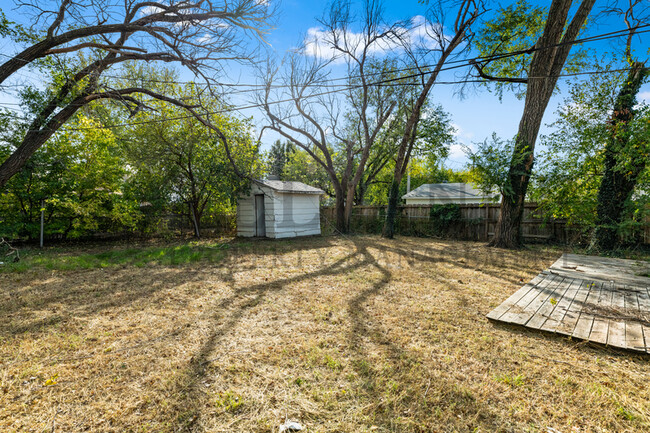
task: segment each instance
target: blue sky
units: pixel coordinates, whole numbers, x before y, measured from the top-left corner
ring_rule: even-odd
[[[463,99],[456,94],[458,90],[455,86],[441,85],[434,88],[431,94],[431,101],[442,105],[450,114],[457,131],[459,143],[471,146],[473,142],[481,141],[489,137],[494,132],[503,138],[510,138],[515,134],[523,109],[523,100],[517,100],[512,94],[505,94],[501,102],[494,93],[490,93],[484,88],[470,88]],[[281,58],[289,50],[301,44],[308,31],[320,27],[316,17],[321,16],[327,4],[326,0],[308,1],[285,0],[280,3],[270,0],[271,4],[276,6],[277,12],[274,30],[268,35],[267,41],[273,54]],[[416,0],[404,1],[385,1],[386,21],[407,20],[415,16],[425,14],[426,6],[419,4]],[[622,20],[608,19],[590,27],[589,34],[598,34],[624,28]],[[466,161],[461,145],[452,147],[450,156],[444,165],[457,169],[462,168]],[[560,92],[551,102],[546,112],[544,124],[552,123],[556,112],[567,92]],[[256,81],[249,70],[234,68],[230,78],[241,82],[250,83]],[[591,52],[601,54],[612,48],[610,40],[586,45]],[[248,110],[240,113],[247,116],[253,116],[255,125],[262,125],[265,121],[263,114],[256,110]],[[0,48],[4,53],[9,54],[16,50],[12,43],[1,41]],[[636,45],[641,53],[647,53],[649,38],[645,37],[641,42],[637,40]],[[267,133],[263,138],[264,148],[268,147],[277,136]],[[20,22],[20,18],[10,8],[2,7],[10,19]],[[650,102],[650,85],[644,85],[641,96]],[[36,79],[33,73],[21,72],[23,79],[30,81]],[[10,95],[0,95],[0,102],[16,102]],[[451,73],[440,77],[441,80],[451,80],[459,78]],[[566,90],[565,81],[560,80],[560,90]],[[497,9],[498,2],[488,2],[491,8]],[[237,98],[233,102],[244,104],[242,99]],[[547,127],[542,127],[542,133],[549,131]],[[191,78],[183,74],[182,79]]]
[[[490,93],[485,87],[469,87],[463,98],[458,95],[459,88],[455,86],[441,85],[434,88],[430,96],[432,102],[439,103],[450,113],[453,122],[457,129],[457,139],[460,144],[469,146],[490,137],[493,132],[503,138],[511,138],[516,132],[524,106],[524,101],[518,99],[511,94],[505,94],[501,101],[494,93]],[[302,41],[310,28],[319,27],[316,17],[320,16],[329,2],[323,0],[304,2],[293,0],[286,0],[280,4],[276,31],[272,32],[268,40],[277,54],[282,55],[286,50],[296,46]],[[387,20],[392,21],[409,19],[417,15],[425,15],[426,6],[413,1],[386,1],[384,4]],[[545,114],[544,124],[550,124],[555,118],[555,111],[561,106],[566,94],[566,80],[560,79],[560,93],[552,98]],[[600,20],[590,28],[589,34],[600,34],[624,28],[623,20],[610,19]],[[462,168],[467,161],[461,145],[452,146],[450,156],[444,165],[457,169]],[[584,45],[592,53],[599,54],[614,49],[612,41],[603,41]],[[649,39],[646,35],[644,40],[634,42],[640,52],[647,53]],[[640,94],[650,103],[650,85],[646,84]],[[500,3],[506,5],[512,2],[497,2],[489,1],[489,7],[495,11]],[[440,80],[452,80],[457,77],[450,73],[446,76],[442,76]],[[541,133],[550,132],[549,127],[543,126]],[[535,2],[542,5],[550,2]]]

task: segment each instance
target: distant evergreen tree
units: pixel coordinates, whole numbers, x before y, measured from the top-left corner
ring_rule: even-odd
[[[270,166],[269,174],[277,176],[284,181],[285,167],[290,160],[292,155],[296,150],[291,142],[281,142],[280,140],[276,140],[272,146],[269,154]]]

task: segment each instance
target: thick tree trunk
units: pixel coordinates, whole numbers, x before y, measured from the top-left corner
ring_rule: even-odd
[[[351,219],[354,206],[354,196],[356,185],[348,185],[345,202],[345,213],[344,211],[345,224],[347,231],[345,232],[349,232],[350,228]]]
[[[343,191],[339,189],[335,189],[335,201],[336,223],[336,230],[340,233],[344,234],[348,232],[348,226],[346,218],[345,205],[345,200],[343,196]]]
[[[633,119],[635,115],[636,96],[647,73],[643,63],[635,62],[632,66],[622,88],[617,96],[611,120],[611,134],[605,146],[605,167],[598,194],[597,219],[593,245],[602,250],[611,250],[619,244],[619,235],[618,228],[624,218],[625,207],[634,192],[639,176],[646,167],[648,155],[642,148],[631,146],[629,142],[630,138],[629,124]],[[621,166],[620,155],[631,156],[630,161]]]
[[[527,94],[523,117],[521,121],[507,180],[508,184],[504,189],[499,216],[495,231],[495,237],[489,245],[504,248],[518,248],[522,246],[521,223],[523,216],[525,198],[533,167],[535,143],[547,103],[550,98],[545,98],[536,91],[535,85],[531,83]]]
[[[382,236],[391,240],[394,236],[394,229],[397,217],[398,199],[399,201],[399,184],[398,180],[394,178],[391,183],[391,187],[389,192],[389,196],[386,216],[386,220],[383,229]]]
[[[524,112],[520,123],[507,179],[501,203],[501,211],[496,226],[494,239],[490,242],[491,246],[507,248],[518,248],[522,245],[521,230],[521,222],[523,218],[524,202],[533,166],[535,144],[544,113],[557,82],[558,76],[563,68],[571,48],[571,42],[575,40],[596,0],[583,0],[565,32],[571,0],[552,0],[543,34],[537,42],[536,47],[554,47],[535,51],[529,68]],[[560,42],[565,45],[557,46]]]

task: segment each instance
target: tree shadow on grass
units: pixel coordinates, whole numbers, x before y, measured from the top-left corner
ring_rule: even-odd
[[[127,263],[104,268],[55,271],[47,271],[13,274],[0,274],[0,297],[4,298],[0,307],[0,336],[18,336],[22,334],[44,332],[53,326],[63,324],[74,318],[84,318],[99,313],[128,307],[139,301],[151,299],[158,293],[175,287],[180,281],[184,284],[200,281],[206,277],[203,271],[207,268],[231,287],[235,286],[233,272],[256,269],[256,260],[247,266],[240,263],[240,257],[252,254],[259,256],[260,261],[271,255],[279,257],[301,251],[316,250],[326,251],[332,244],[332,238],[314,238],[293,242],[285,241],[280,244],[264,241],[251,242],[237,239],[223,243],[229,247],[223,250],[224,257],[217,263],[198,262],[178,265],[155,265],[134,268]],[[133,245],[127,245],[123,249],[117,249],[117,254],[123,250],[132,255]],[[327,257],[323,254],[322,263]]]
[[[201,403],[202,392],[199,386],[202,379],[206,376],[208,368],[222,338],[234,329],[247,312],[264,300],[269,293],[282,291],[286,286],[307,280],[324,276],[330,276],[348,272],[362,268],[370,264],[368,257],[355,261],[359,256],[359,251],[353,251],[332,263],[312,272],[307,272],[291,277],[235,289],[235,293],[227,298],[223,299],[211,312],[212,329],[198,352],[193,355],[189,364],[176,382],[179,389],[168,415],[173,426],[172,431],[184,431],[199,432],[204,431],[201,421]]]
[[[399,239],[399,243],[405,246],[388,245],[380,238],[368,240],[367,245],[383,252],[398,255],[400,262],[404,260],[408,265],[450,263],[457,267],[482,273],[501,280],[505,283],[518,284],[523,283],[515,273],[522,272],[527,273],[540,271],[547,267],[548,255],[534,250],[529,252],[489,249],[483,250],[480,255],[473,252],[473,245],[467,242],[462,243],[459,249],[457,244],[443,242],[443,247],[438,247],[439,242],[434,246],[423,247],[423,245]],[[507,274],[499,273],[496,269],[503,269]]]
[[[374,281],[370,287],[362,291],[349,301],[347,310],[351,323],[348,339],[349,353],[353,355],[353,366],[357,375],[361,381],[358,391],[369,403],[362,414],[370,425],[380,426],[382,431],[418,431],[425,432],[438,430],[439,426],[426,425],[432,413],[454,412],[452,416],[461,416],[467,418],[466,426],[471,429],[479,426],[497,430],[501,423],[492,409],[488,406],[479,402],[462,384],[450,378],[438,377],[433,382],[421,356],[402,347],[399,342],[393,341],[382,328],[382,324],[374,322],[367,309],[373,298],[387,290],[392,279],[391,272],[380,264],[368,250],[366,245],[357,245],[358,251],[372,267],[380,273],[380,277]],[[374,365],[372,360],[378,358],[380,365]],[[380,358],[384,358],[388,361],[384,364]],[[372,349],[374,355],[369,354]]]
[[[137,280],[141,284],[133,284],[134,276],[131,272],[121,271],[105,272],[101,270],[76,273],[76,278],[71,278],[67,275],[40,280],[24,281],[24,289],[4,292],[5,301],[0,309],[2,313],[0,320],[0,336],[18,336],[25,333],[38,333],[47,331],[49,327],[72,320],[129,307],[138,302],[150,300],[160,292],[173,288],[181,281],[185,283],[199,280],[203,277],[190,269],[179,270],[154,267],[137,271]]]

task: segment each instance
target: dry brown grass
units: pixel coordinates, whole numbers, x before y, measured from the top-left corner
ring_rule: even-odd
[[[591,346],[565,338],[489,323],[484,315],[558,257],[560,252],[542,248],[516,252],[491,249],[477,243],[405,238],[387,241],[373,236],[282,241],[232,242],[221,262],[199,262],[182,265],[118,266],[96,269],[54,271],[36,267],[22,273],[0,273],[0,431],[191,432],[275,432],[286,417],[298,420],[312,432],[545,432],[549,426],[562,432],[637,432],[650,430],[650,361],[645,357]],[[75,249],[60,254],[75,255]]]

